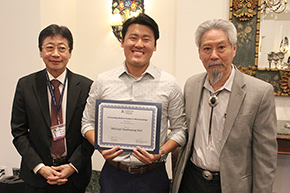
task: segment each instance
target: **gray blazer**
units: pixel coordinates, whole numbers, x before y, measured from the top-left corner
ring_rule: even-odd
[[[275,175],[275,171],[277,159],[277,154],[276,129],[277,125],[273,87],[268,83],[242,73],[236,69],[234,80],[228,106],[224,128],[222,142],[222,148],[220,156],[220,164],[221,186],[223,193],[262,193],[271,193]],[[206,73],[202,73],[191,77],[187,80],[184,90],[186,110],[186,118],[188,125],[188,142],[180,151],[179,157],[176,166],[172,192],[177,193],[181,182],[186,163],[192,154],[192,148],[195,132],[195,126],[198,115],[198,110],[204,82],[206,79]]]

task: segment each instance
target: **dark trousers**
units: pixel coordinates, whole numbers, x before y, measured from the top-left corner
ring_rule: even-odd
[[[101,172],[99,181],[101,189],[101,193],[169,193],[170,182],[165,168],[165,164],[162,165],[145,173],[141,174],[131,174],[125,171],[119,169],[111,165],[106,161],[104,166]]]
[[[49,185],[49,183],[46,187],[42,188],[33,187],[29,185],[26,182],[25,187],[25,193],[85,193],[85,189],[83,190],[78,190],[74,185],[71,180],[69,180],[63,185]]]
[[[220,180],[207,180],[195,171],[193,167],[194,167],[192,162],[190,161],[189,160],[185,168],[182,180],[180,185],[179,192],[180,193],[221,193],[221,187]]]

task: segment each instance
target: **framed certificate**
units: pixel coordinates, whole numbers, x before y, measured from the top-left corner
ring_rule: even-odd
[[[95,149],[110,149],[116,146],[118,146],[125,151],[132,151],[138,146],[153,154],[159,154],[160,131],[161,115],[162,104],[160,103],[143,102],[129,101],[107,100],[100,100],[96,100],[95,129]]]

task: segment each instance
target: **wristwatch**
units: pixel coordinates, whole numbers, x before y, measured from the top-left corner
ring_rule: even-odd
[[[160,149],[161,153],[161,157],[160,157],[159,161],[164,161],[166,159],[166,155],[164,150],[161,148]]]

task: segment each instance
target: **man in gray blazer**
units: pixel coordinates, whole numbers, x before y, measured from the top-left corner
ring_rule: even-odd
[[[274,180],[277,157],[276,130],[276,118],[273,88],[270,84],[242,73],[231,63],[236,53],[237,32],[233,24],[225,20],[210,20],[203,23],[197,28],[195,36],[200,58],[207,72],[190,77],[186,82],[184,92],[185,98],[186,118],[188,125],[188,142],[180,151],[175,172],[173,187],[173,192],[188,193],[194,192],[201,193],[248,193],[252,192],[259,193],[271,193]]]

